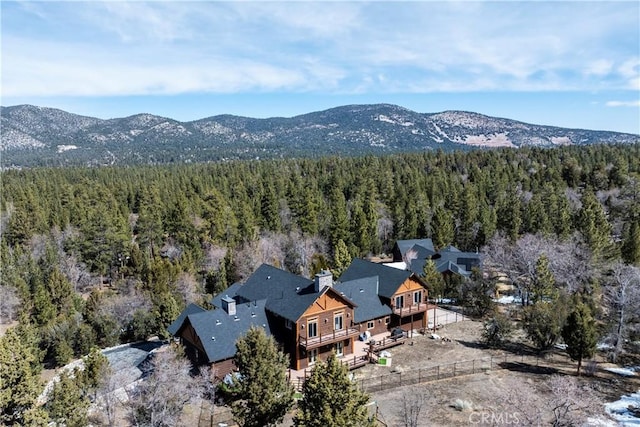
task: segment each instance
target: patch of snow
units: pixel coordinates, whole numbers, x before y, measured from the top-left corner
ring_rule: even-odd
[[[599,350],[609,350],[613,349],[613,346],[611,344],[605,343],[598,343],[596,347],[598,351]]]
[[[503,296],[494,300],[494,302],[498,303],[499,304],[514,304],[516,303],[521,305],[522,301],[521,297],[510,295],[508,296]]]
[[[638,375],[635,371],[640,369],[640,367],[633,367],[629,368],[605,368],[605,370],[622,376],[628,377],[632,377]]]
[[[558,343],[560,344],[555,344],[554,346],[556,349],[565,350],[567,349],[567,345],[563,343],[562,344]]]
[[[640,389],[638,392],[628,395],[624,395],[617,401],[605,404],[605,411],[619,423],[619,425],[626,426],[640,426],[640,418],[638,418],[630,408],[635,408],[636,415],[640,409]]]
[[[550,138],[551,142],[555,145],[571,145],[573,144],[570,138],[565,136],[561,137],[552,137]]]
[[[78,147],[74,145],[58,145],[57,148],[57,153],[61,153],[66,151],[78,149]]]
[[[516,147],[511,141],[508,137],[508,134],[503,132],[504,133],[498,133],[486,135],[482,134],[478,135],[466,135],[464,139],[457,138],[457,142],[463,143],[467,145],[475,146],[490,147],[509,147],[513,148]]]

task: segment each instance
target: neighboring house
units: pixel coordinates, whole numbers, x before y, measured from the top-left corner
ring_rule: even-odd
[[[432,239],[415,239],[411,240],[398,240],[394,246],[393,253],[394,267],[407,269],[422,277],[424,267],[426,260],[430,259],[435,262],[437,270],[446,276],[454,274],[464,277],[469,277],[473,269],[481,266],[481,257],[479,253],[471,252],[462,252],[452,245],[447,246],[435,252]],[[398,266],[399,261],[407,263],[403,266]]]
[[[432,240],[433,239],[428,238],[426,239],[398,240],[395,244],[392,251],[393,255],[393,261],[398,262],[407,261],[407,254],[410,253],[410,259],[425,259],[429,258],[436,253]]]
[[[383,318],[375,318],[376,324],[378,320],[384,321],[390,329],[398,326],[407,332],[426,328],[428,317],[427,312],[428,308],[427,299],[428,294],[427,286],[418,275],[406,270],[401,270],[360,259],[354,259],[350,266],[343,272],[339,279],[340,283],[336,285],[337,289],[342,290],[346,283],[346,289],[350,289],[353,299],[357,298],[352,290],[359,285],[350,285],[349,282],[377,276],[378,280],[377,294],[382,304],[388,306],[392,314]],[[365,315],[361,317],[369,317]]]

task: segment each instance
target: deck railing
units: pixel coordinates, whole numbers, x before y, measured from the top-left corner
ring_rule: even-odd
[[[393,313],[401,317],[404,317],[413,314],[419,313],[426,312],[429,307],[428,303],[420,303],[405,307],[393,307]]]
[[[299,342],[302,347],[306,349],[309,349],[336,342],[344,340],[359,335],[359,330],[354,328],[343,328],[345,329],[331,331],[333,332],[329,334],[321,334],[315,337],[299,336]]]

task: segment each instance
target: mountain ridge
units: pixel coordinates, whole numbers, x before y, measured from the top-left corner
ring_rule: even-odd
[[[224,114],[183,122],[171,118],[143,113],[120,118],[102,119],[74,114],[59,109],[29,105],[0,107],[0,149],[3,167],[18,167],[84,165],[184,163],[238,159],[252,159],[338,155],[376,154],[425,151],[440,149],[447,151],[502,147],[577,145],[600,143],[637,143],[640,139],[638,135],[607,131],[565,128],[533,124],[466,111],[449,110],[435,113],[420,113],[392,104],[351,104],[289,117],[254,118]]]

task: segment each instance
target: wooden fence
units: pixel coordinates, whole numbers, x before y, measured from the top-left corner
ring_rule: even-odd
[[[438,365],[401,372],[395,372],[377,377],[357,379],[358,386],[362,390],[369,393],[410,385],[418,384],[466,375],[481,373],[496,369],[527,370],[538,370],[554,372],[560,360],[575,369],[575,365],[566,354],[558,353],[550,353],[544,356],[506,353],[502,355]]]

